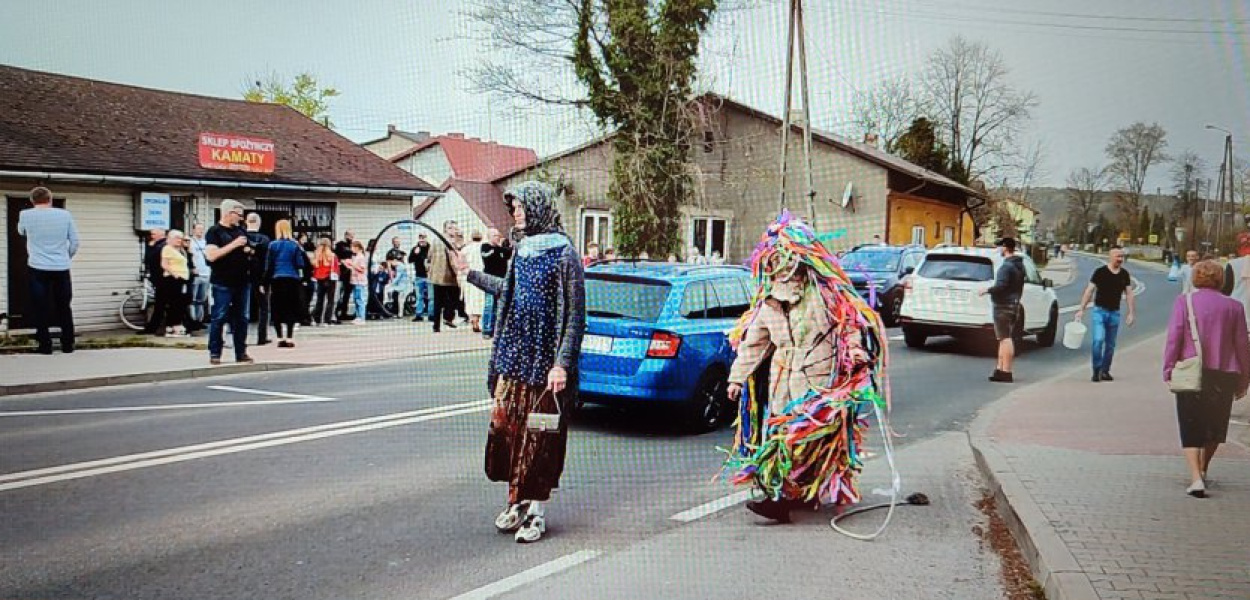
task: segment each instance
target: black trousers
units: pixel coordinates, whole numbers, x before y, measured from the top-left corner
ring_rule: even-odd
[[[432,315],[434,331],[439,331],[443,322],[453,322],[456,315],[456,309],[459,302],[459,288],[455,286],[448,286],[433,284],[434,308]]]
[[[258,337],[257,344],[263,344],[268,338],[268,329],[270,322],[270,300],[272,291],[269,284],[259,283],[251,285],[251,307],[254,312],[257,324]]]
[[[72,295],[72,284],[70,271],[49,271],[32,268],[28,268],[31,317],[36,331],[35,337],[40,349],[51,350],[51,339],[49,328],[55,324],[60,327],[60,341],[62,350],[72,349],[74,344],[74,325],[71,307]]]

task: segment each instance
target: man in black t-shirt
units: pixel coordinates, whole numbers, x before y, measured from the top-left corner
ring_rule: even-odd
[[[144,260],[145,274],[148,281],[156,292],[157,296],[162,296],[164,292],[159,284],[162,278],[163,272],[161,255],[166,244],[166,230],[162,228],[157,228],[149,231],[149,238],[146,243]],[[160,311],[153,311],[151,319],[146,323],[142,333],[146,334],[155,335],[163,331]],[[156,307],[165,306],[164,298],[155,298]]]
[[[244,216],[244,208],[241,203],[228,199],[221,202],[219,223],[210,228],[205,235],[205,255],[212,268],[210,279],[213,300],[208,344],[211,364],[220,364],[224,343],[222,330],[228,321],[232,329],[233,345],[237,363],[255,362],[246,352],[246,345],[248,329],[249,259],[253,251],[249,246],[247,231],[241,226]]]
[[[347,312],[353,301],[353,285],[351,281],[351,269],[348,261],[354,256],[351,246],[354,239],[354,232],[347,229],[344,233],[344,239],[337,242],[334,247],[334,253],[340,263],[339,285],[341,292],[336,312],[338,322],[344,322],[351,319]],[[364,319],[364,314],[359,317]]]
[[[1083,319],[1085,308],[1092,299],[1094,303],[1091,327],[1092,355],[1092,382],[1113,381],[1110,370],[1120,323],[1121,296],[1126,297],[1127,313],[1124,321],[1127,326],[1133,326],[1135,319],[1135,302],[1132,287],[1132,278],[1123,265],[1125,261],[1125,251],[1117,245],[1111,249],[1108,264],[1095,270],[1085,291],[1075,317],[1079,321]]]
[[[245,217],[249,248],[253,251],[249,254],[249,278],[251,295],[249,309],[249,318],[256,319],[258,336],[257,345],[266,345],[270,343],[268,336],[270,316],[270,307],[271,291],[264,277],[267,262],[268,250],[271,239],[260,231],[262,224],[262,217],[254,212]]]
[[[488,239],[481,246],[481,252],[483,259],[485,273],[502,278],[506,276],[511,253],[511,248],[505,245],[503,238],[498,229],[492,228],[487,231]],[[482,324],[483,335],[488,339],[493,337],[496,298],[493,294],[487,293]]]
[[[408,256],[408,262],[413,265],[414,289],[416,300],[413,322],[420,322],[432,313],[432,307],[428,275],[428,264],[430,253],[430,244],[425,233],[420,233],[418,237],[418,242],[412,249]]]

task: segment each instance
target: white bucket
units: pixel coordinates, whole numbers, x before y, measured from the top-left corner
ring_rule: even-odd
[[[1073,320],[1067,323],[1064,328],[1063,344],[1066,348],[1075,350],[1081,348],[1084,336],[1087,331],[1087,327],[1082,322]]]

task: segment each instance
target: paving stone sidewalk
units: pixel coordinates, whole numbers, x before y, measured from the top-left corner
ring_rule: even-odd
[[[1184,493],[1189,477],[1179,446],[1174,399],[1161,381],[1162,335],[1117,352],[1114,369],[1116,382],[1091,383],[1085,368],[1019,390],[986,411],[973,425],[971,440],[982,468],[1005,504],[1006,516],[1050,599],[1250,599],[1250,452],[1242,441],[1224,444],[1212,465],[1208,499],[1193,499]],[[1230,440],[1246,440],[1246,427],[1234,425]],[[1249,410],[1242,401],[1236,409],[1243,419]]]

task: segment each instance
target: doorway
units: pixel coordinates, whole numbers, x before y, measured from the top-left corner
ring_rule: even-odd
[[[25,237],[18,234],[17,227],[20,211],[34,207],[28,197],[6,196],[6,222],[8,254],[7,280],[8,284],[7,301],[9,330],[26,329],[32,326],[29,320],[29,280],[27,268],[28,255]],[[65,198],[53,198],[53,207],[65,208]]]

